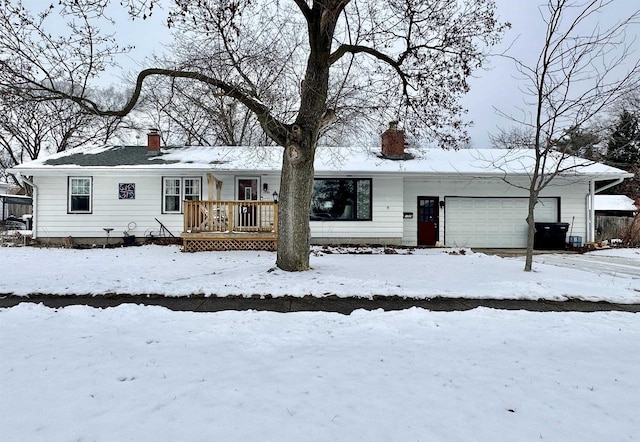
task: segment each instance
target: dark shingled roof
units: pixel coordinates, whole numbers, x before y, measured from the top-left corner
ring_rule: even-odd
[[[147,155],[147,146],[114,146],[98,153],[78,153],[67,155],[57,158],[45,160],[44,165],[73,165],[95,167],[112,167],[124,165],[148,165],[153,157],[153,164],[169,164],[178,162],[176,161],[165,161],[161,159],[161,155],[155,156],[156,157]]]

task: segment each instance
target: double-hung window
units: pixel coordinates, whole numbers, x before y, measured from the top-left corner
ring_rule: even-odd
[[[184,200],[201,200],[201,178],[191,178],[165,177],[163,180],[163,213],[180,213],[183,211],[182,202]]]
[[[92,213],[92,177],[69,177],[68,184],[68,213]]]
[[[183,182],[184,196],[184,200],[201,200],[200,194],[201,186],[201,182],[200,178],[185,178],[181,181]]]
[[[329,179],[323,178],[314,180],[310,220],[315,221],[372,221],[372,180],[368,178]]]

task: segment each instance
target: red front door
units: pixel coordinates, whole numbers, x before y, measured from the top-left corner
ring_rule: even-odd
[[[418,197],[418,246],[435,246],[439,236],[438,224],[439,218],[439,201],[438,197]]]

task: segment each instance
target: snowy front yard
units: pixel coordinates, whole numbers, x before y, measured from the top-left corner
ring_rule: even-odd
[[[357,310],[348,316],[327,312],[275,313],[253,311],[209,313],[177,312],[157,307],[126,305],[105,309],[77,306],[55,309],[28,303],[0,310],[0,440],[15,441],[212,441],[362,441],[626,440],[640,438],[640,319],[633,313],[539,313],[484,309],[443,313],[416,309],[390,312]],[[522,257],[507,259],[464,251],[416,250],[413,255],[377,254],[356,255],[314,252],[309,273],[285,273],[274,268],[274,253],[239,252],[182,254],[177,247],[150,246],[114,249],[78,250],[19,248],[0,248],[0,293],[98,294],[113,293],[185,295],[322,295],[353,296],[394,295],[427,298],[437,296],[561,300],[567,297],[628,303],[640,303],[640,253],[636,250],[613,250],[578,256],[548,255],[536,257],[535,273],[524,273]]]
[[[162,294],[170,296],[187,296],[193,294],[225,296],[230,295],[354,296],[395,295],[418,298],[447,297],[562,300],[572,298],[594,301],[603,300],[622,303],[640,303],[640,249],[605,250],[582,255],[537,255],[533,272],[523,272],[523,258],[502,258],[464,250],[438,249],[423,249],[410,251],[399,250],[400,254],[349,254],[327,253],[316,247],[311,257],[312,271],[289,273],[275,269],[275,252],[218,252],[182,253],[177,246],[146,246],[128,248],[79,250],[21,247],[0,249],[0,293],[23,295],[34,293],[57,294]],[[597,256],[600,262],[586,261]]]
[[[272,313],[255,311],[210,313],[174,312],[162,308],[127,305],[103,310],[77,306],[54,310],[29,303],[0,311],[0,439],[10,441],[215,441],[370,441],[535,440],[616,441],[640,438],[640,321],[635,313],[537,313],[480,309],[451,313],[431,312],[415,308],[399,312],[357,311],[348,316],[331,313]]]

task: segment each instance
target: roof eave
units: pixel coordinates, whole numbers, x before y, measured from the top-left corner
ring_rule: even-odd
[[[139,166],[135,165],[127,166],[85,166],[75,165],[53,166],[25,167],[18,165],[6,170],[13,175],[64,175],[68,174],[109,173],[116,171],[136,172],[141,174],[168,173],[242,173],[269,174],[280,173],[280,169],[250,169],[211,167],[201,164],[194,166],[186,163],[179,165],[173,164],[167,165],[163,164]],[[372,175],[380,176],[393,174],[410,177],[425,176],[454,176],[500,178],[507,176],[516,177],[529,177],[527,172],[513,172],[509,173],[484,171],[438,171],[432,170],[414,171],[400,170],[388,171],[384,170],[342,169],[328,169],[316,168],[315,173],[321,175],[331,174]],[[560,174],[558,178],[569,178],[602,181],[632,178],[634,174],[627,172],[616,173],[612,172],[596,172],[592,173]]]

